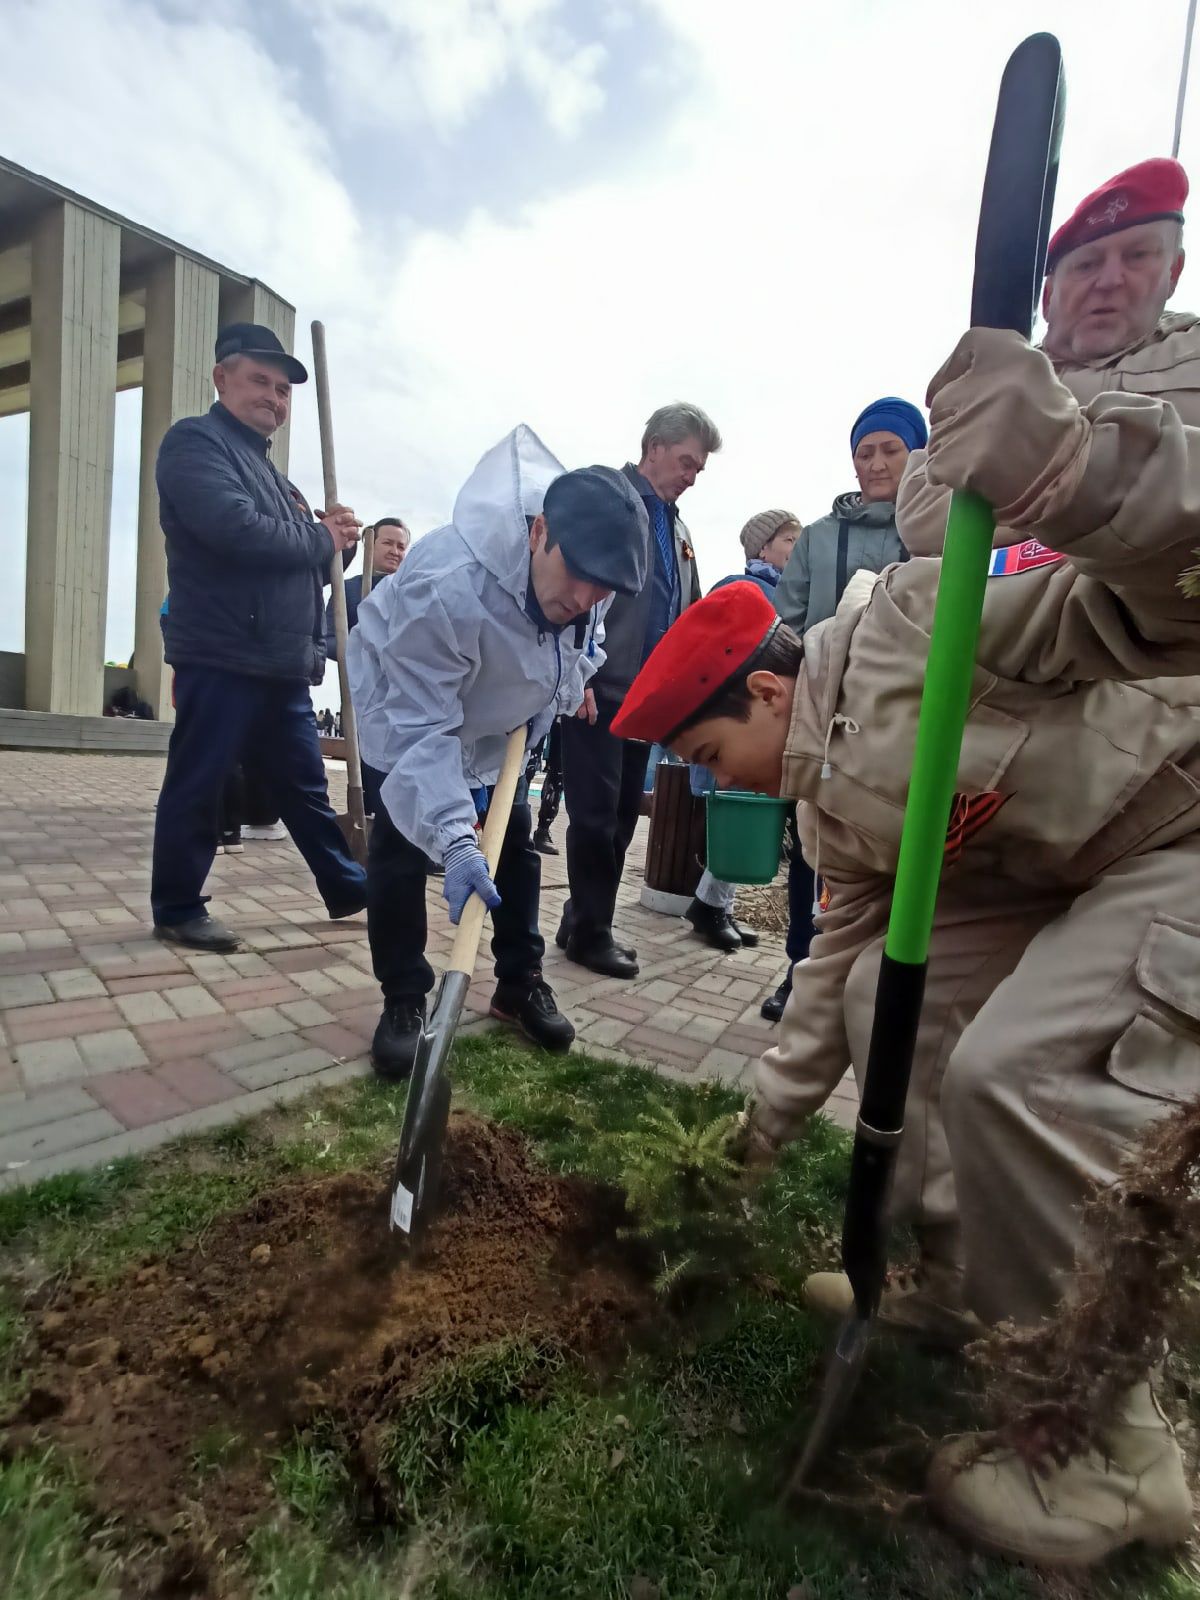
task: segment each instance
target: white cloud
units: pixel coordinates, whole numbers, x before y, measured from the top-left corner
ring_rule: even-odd
[[[563,137],[573,138],[605,102],[599,75],[608,54],[598,43],[580,44],[558,18],[562,0],[297,0],[300,12],[310,18],[336,109],[360,125],[409,127],[423,123],[443,138],[458,132],[506,83],[517,82],[532,97],[549,126]]]

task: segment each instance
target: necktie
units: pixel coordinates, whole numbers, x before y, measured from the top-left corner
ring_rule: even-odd
[[[653,508],[654,530],[668,580],[673,588],[675,568],[674,549],[668,521],[666,506],[660,499],[654,499]]]

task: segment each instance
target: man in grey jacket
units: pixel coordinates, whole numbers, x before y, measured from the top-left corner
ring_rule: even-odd
[[[613,737],[609,728],[635,675],[672,622],[702,595],[694,554],[676,502],[703,471],[709,455],[721,448],[721,435],[709,417],[697,406],[677,402],[655,411],[646,424],[638,466],[627,464],[622,471],[646,508],[651,531],[649,571],[639,591],[615,600],[606,620],[605,663],[595,677],[596,720],[563,722],[562,738],[564,793],[569,822],[566,849],[570,897],[564,906],[557,942],[570,959],[605,976],[630,978],[637,975],[636,952],[613,942],[612,921],[626,853],[637,823],[649,747]]]
[[[540,857],[531,845],[532,819],[524,780],[518,787],[494,883],[475,838],[477,820],[486,810],[511,730],[528,724],[528,749],[537,749],[556,716],[595,718],[592,676],[604,664],[603,621],[612,593],[637,594],[646,582],[649,531],[642,502],[622,474],[602,466],[567,472],[530,429],[522,425],[485,455],[457,497],[451,523],[418,541],[398,572],[363,601],[346,651],[363,761],[385,775],[372,831],[368,869],[368,934],[385,1006],[373,1040],[373,1062],[380,1076],[395,1079],[409,1075],[424,1022],[425,998],[435,981],[424,951],[427,935],[425,889],[431,858],[444,866],[444,896],[455,924],[472,892],[494,911],[492,947],[498,980],[490,1011],[550,1050],[566,1050],[575,1034],[542,976],[544,945],[539,928]]]

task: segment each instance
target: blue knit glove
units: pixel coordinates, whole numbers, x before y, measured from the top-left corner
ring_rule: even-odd
[[[467,900],[472,893],[478,894],[488,909],[493,910],[501,904],[501,898],[489,874],[486,859],[473,838],[464,837],[453,842],[445,851],[443,861],[444,872],[443,897],[448,905],[450,920],[453,925],[458,925]]]

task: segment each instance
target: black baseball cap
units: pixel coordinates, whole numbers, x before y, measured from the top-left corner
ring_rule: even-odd
[[[281,365],[293,384],[304,384],[308,378],[307,370],[296,358],[287,352],[276,334],[267,326],[235,322],[218,331],[215,347],[215,360],[219,362],[238,354],[268,358]]]

